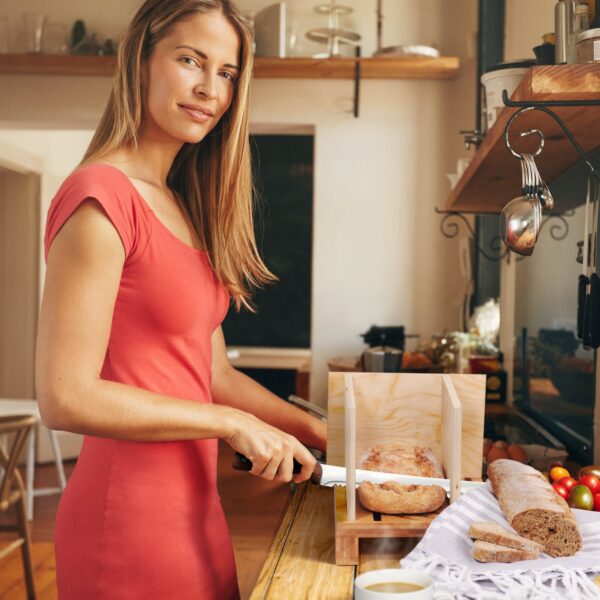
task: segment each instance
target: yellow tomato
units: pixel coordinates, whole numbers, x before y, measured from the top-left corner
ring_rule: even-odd
[[[550,472],[550,476],[553,481],[556,482],[558,481],[564,477],[570,477],[568,470],[563,467],[554,467]]]

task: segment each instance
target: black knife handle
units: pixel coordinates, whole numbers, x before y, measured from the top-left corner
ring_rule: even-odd
[[[584,331],[584,314],[586,289],[588,282],[588,278],[586,275],[580,274],[578,280],[577,307],[577,336],[579,339],[583,339]]]
[[[595,273],[593,273],[590,278],[590,290],[589,313],[589,345],[596,350],[600,345],[600,277]]]
[[[253,468],[253,463],[246,457],[242,453],[236,452],[232,465],[235,470],[245,471],[249,471]],[[293,461],[293,473],[297,474],[301,472],[302,466],[295,458]]]
[[[586,292],[584,304],[583,325],[583,335],[582,340],[584,348],[589,349],[591,346],[590,327],[591,323],[590,304],[591,297],[590,290],[590,285],[588,284]]]
[[[253,465],[251,461],[241,453],[236,452],[231,466],[236,470],[243,471],[251,471]],[[311,477],[311,482],[319,484],[321,480],[322,469],[320,464],[317,463]],[[295,458],[293,461],[293,473],[298,474],[302,471],[302,465]]]

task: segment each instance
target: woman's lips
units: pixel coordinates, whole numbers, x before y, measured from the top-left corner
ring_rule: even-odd
[[[178,105],[180,109],[186,113],[189,117],[195,121],[200,123],[204,123],[211,119],[211,115],[210,115],[199,110],[195,110],[182,105]]]

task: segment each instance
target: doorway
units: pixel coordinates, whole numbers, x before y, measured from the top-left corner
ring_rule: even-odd
[[[8,398],[27,399],[35,398],[34,364],[39,302],[40,208],[40,174],[16,170],[7,166],[0,161],[0,397]]]

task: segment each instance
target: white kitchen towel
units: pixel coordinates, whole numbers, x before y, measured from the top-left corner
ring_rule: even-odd
[[[436,589],[453,594],[456,599],[497,600],[584,600],[600,598],[600,589],[592,581],[594,574],[600,573],[600,512],[573,510],[579,524],[584,546],[575,556],[555,558],[543,553],[538,559],[505,564],[499,563],[479,563],[471,557],[472,540],[468,536],[469,524],[474,521],[494,521],[510,529],[489,484],[464,494],[437,517],[431,524],[422,539],[410,554],[401,561],[401,566],[425,571],[436,580]]]

